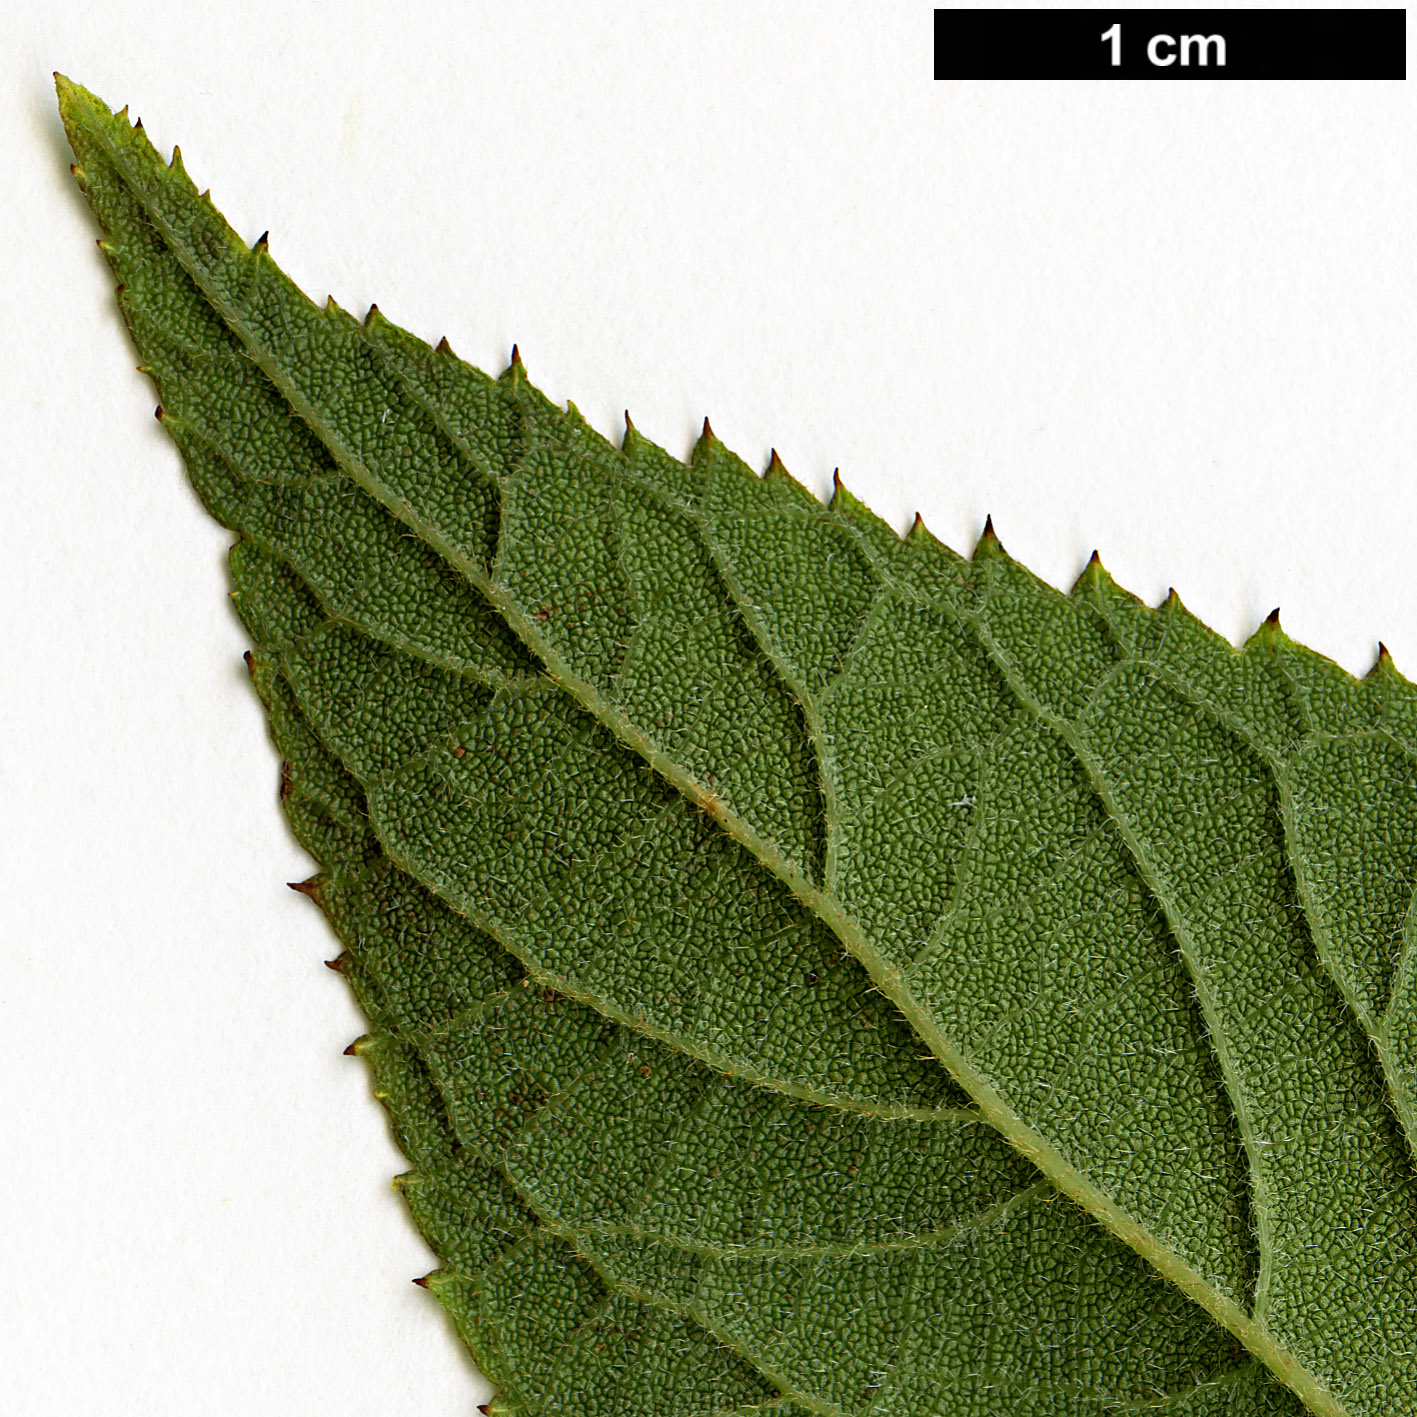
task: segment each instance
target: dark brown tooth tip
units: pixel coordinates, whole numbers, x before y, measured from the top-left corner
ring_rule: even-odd
[[[715,435],[711,426],[709,418],[705,416],[703,423],[701,436],[704,441],[715,441]]]
[[[1275,607],[1265,619],[1264,624],[1276,628],[1280,628],[1280,607]]]
[[[1100,556],[1097,549],[1093,549],[1087,564],[1089,568],[1094,567],[1101,568]]]
[[[997,539],[992,520],[992,514],[986,514],[986,519],[981,537],[982,540],[993,539]]]
[[[430,1288],[430,1281],[435,1271],[420,1277],[414,1278],[411,1282],[422,1288],[426,1289]]]
[[[355,1040],[344,1049],[342,1055],[345,1056],[357,1056],[357,1048],[358,1040]]]
[[[452,348],[446,336],[443,336],[437,345],[435,352],[445,355],[453,355]]]
[[[1378,656],[1380,661],[1391,661],[1391,655],[1384,642],[1378,641]]]

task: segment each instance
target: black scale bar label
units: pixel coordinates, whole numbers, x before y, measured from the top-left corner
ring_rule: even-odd
[[[1406,9],[1308,10],[1214,9],[981,10],[936,8],[934,12],[934,78],[939,79],[1162,79],[1405,80]]]

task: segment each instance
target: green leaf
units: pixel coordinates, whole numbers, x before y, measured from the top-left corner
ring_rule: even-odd
[[[509,1391],[520,1382],[488,1341],[482,1252],[468,1253],[464,1216],[480,1216],[509,1180],[537,1222],[589,1258],[602,1278],[706,1331],[808,1410],[843,1415],[874,1402],[909,1412],[948,1400],[956,1411],[1054,1410],[1060,1401],[1085,1401],[1087,1410],[1128,1410],[1137,1402],[1168,1402],[1184,1410],[1285,1411],[1283,1393],[1175,1291],[1062,1199],[972,1111],[930,1119],[899,1119],[824,1108],[730,1078],[531,983],[493,941],[392,866],[377,844],[359,787],[321,743],[283,671],[296,641],[272,630],[279,609],[302,611],[311,637],[325,624],[299,584],[245,542],[232,553],[238,607],[262,647],[251,661],[282,755],[286,813],[323,873],[301,888],[319,901],[348,949],[339,962],[376,1030],[355,1049],[372,1063],[402,1147],[421,1169],[401,1184],[445,1270],[429,1282],[486,1368]],[[692,1411],[678,1337],[637,1352],[634,1369]],[[516,1261],[546,1265],[561,1253],[544,1237],[521,1244]],[[567,1391],[584,1391],[589,1379],[568,1359],[547,1372]],[[435,1103],[396,1080],[416,1068]],[[498,1257],[513,1226],[494,1226]]]
[[[825,509],[774,465],[759,479],[706,432],[686,467],[629,430],[619,450],[532,390],[519,363],[494,381],[384,322],[315,308],[127,124],[61,80],[61,106],[129,322],[200,495],[253,549],[236,571],[246,621],[363,822],[367,846],[519,959],[529,978],[644,1036],[676,1068],[730,1071],[798,1144],[810,1108],[895,1138],[915,1128],[940,1147],[992,1127],[1115,1236],[1081,1224],[1060,1199],[1005,1210],[1044,1228],[988,1226],[988,1253],[914,1244],[908,1278],[899,1255],[791,1255],[776,1219],[760,1255],[614,1218],[623,1200],[661,1201],[523,1137],[495,1163],[540,1221],[661,1314],[675,1309],[817,1410],[848,1411],[883,1391],[899,1411],[934,1410],[945,1384],[964,1409],[1104,1410],[1170,1393],[1177,1409],[1265,1410],[1274,1387],[1201,1342],[1213,1316],[1317,1413],[1400,1414],[1417,1388],[1417,1214],[1412,1155],[1417,993],[1409,916],[1417,865],[1410,687],[1385,660],[1360,684],[1268,626],[1238,655],[1172,602],[1152,612],[1091,567],[1069,597],[1040,584],[987,536],[966,562],[917,529],[902,542],[841,489]],[[664,1159],[645,1105],[590,1064],[549,1110],[619,1105],[616,1156]],[[432,1076],[445,1065],[427,1036],[394,1032]],[[433,1085],[453,1117],[472,1083],[450,1070]],[[695,1213],[743,1210],[727,1181]],[[1150,1284],[1166,1338],[1142,1338]],[[999,1353],[959,1338],[977,1320]],[[561,1253],[539,1238],[516,1255]],[[707,1157],[718,1132],[687,1139]]]

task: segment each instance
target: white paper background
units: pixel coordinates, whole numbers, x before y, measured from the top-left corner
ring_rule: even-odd
[[[706,411],[727,443],[761,466],[772,447],[819,492],[839,464],[849,485],[900,527],[919,509],[944,540],[968,549],[988,511],[1010,551],[1066,586],[1095,545],[1118,580],[1154,601],[1173,583],[1194,611],[1239,640],[1277,603],[1288,631],[1361,673],[1381,635],[1403,669],[1417,670],[1414,449],[1414,101],[1405,84],[933,84],[924,4],[177,4],[15,9],[0,50],[0,230],[5,258],[0,596],[0,1017],[5,1045],[0,1213],[5,1219],[0,1407],[16,1413],[461,1414],[484,1396],[426,1294],[407,1283],[432,1263],[386,1183],[400,1167],[360,1065],[339,1055],[360,1024],[339,980],[319,967],[336,949],[315,911],[283,887],[310,870],[275,809],[276,770],[224,594],[224,544],[188,492],[120,323],[53,108],[54,67],[142,116],[160,150],[180,140],[190,171],[249,239],[270,227],[272,252],[309,292],[387,316],[495,371],[517,340],[535,381],[613,434],[627,405],[646,434],[683,453]]]

